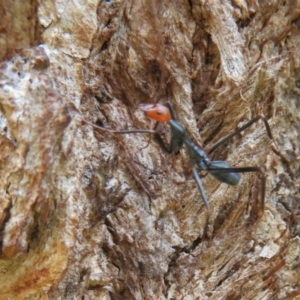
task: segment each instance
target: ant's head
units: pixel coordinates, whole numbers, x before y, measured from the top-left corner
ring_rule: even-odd
[[[139,105],[139,108],[144,111],[145,115],[149,118],[155,120],[159,122],[169,122],[171,119],[171,115],[170,111],[166,106],[159,104],[143,104]]]

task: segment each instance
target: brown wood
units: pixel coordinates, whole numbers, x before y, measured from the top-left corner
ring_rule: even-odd
[[[145,0],[141,1],[32,1],[28,4],[18,1],[1,1],[0,40],[1,73],[0,78],[0,222],[1,228],[0,299],[296,299],[300,296],[299,181],[300,83],[300,10],[298,1],[166,1]],[[243,174],[241,184],[233,187],[221,183],[204,173],[202,179],[211,209],[210,214],[206,211],[193,178],[186,149],[175,155],[164,154],[153,140],[148,143],[149,134],[116,135],[96,130],[81,119],[112,129],[127,130],[134,128],[149,129],[154,125],[136,107],[141,103],[164,103],[168,100],[173,104],[178,119],[192,138],[208,150],[213,144],[258,115],[264,115],[269,122],[276,145],[269,140],[261,121],[213,152],[213,158],[227,161],[235,167],[252,166],[265,166],[267,176],[264,214],[260,210],[260,180],[255,173]],[[162,126],[162,133],[168,138],[168,126]]]

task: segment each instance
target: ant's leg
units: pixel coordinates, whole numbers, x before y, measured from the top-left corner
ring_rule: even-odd
[[[205,194],[204,188],[203,187],[202,182],[198,174],[196,167],[193,167],[192,169],[194,177],[195,180],[201,195],[204,203],[208,211],[210,210],[207,198]]]
[[[155,138],[158,143],[160,147],[164,152],[169,153],[169,154],[173,152],[174,151],[170,149],[170,147],[166,146],[163,140],[156,131],[159,124],[157,121],[153,129],[154,130],[145,130],[141,129],[131,130],[114,130],[101,127],[94,124],[84,119],[80,119],[83,121],[87,124],[98,130],[108,132],[112,134],[122,134],[141,133],[148,133],[155,134]],[[149,140],[147,144],[148,145],[150,140]]]
[[[170,154],[182,148],[186,134],[184,130],[181,125],[174,120],[173,119],[169,122],[171,129],[171,140],[169,146],[166,145],[161,137],[157,132],[156,130],[158,126],[159,122],[157,122],[155,128],[154,126],[155,132],[155,139],[163,151]],[[172,125],[171,123],[172,120]]]
[[[264,122],[268,136],[269,136],[269,138],[273,140],[273,136],[272,136],[270,127],[265,117],[261,115],[259,115],[253,119],[237,130],[231,134],[230,134],[213,145],[209,151],[208,154],[210,154],[214,151],[221,145],[225,143],[239,133],[246,129],[253,124],[258,121],[261,120]]]
[[[171,153],[174,152],[170,150],[170,147],[166,146],[163,141],[163,140],[158,134],[156,131],[159,124],[157,121],[153,129],[154,130],[145,130],[141,129],[131,130],[114,130],[101,127],[94,124],[84,119],[80,119],[83,121],[87,124],[98,130],[111,133],[112,134],[127,134],[144,133],[148,133],[155,134],[155,138],[159,145],[162,150],[167,153]],[[146,146],[148,146],[150,139],[149,140]]]
[[[218,174],[231,173],[236,173],[255,172],[259,172],[261,175],[261,184],[262,182],[261,191],[261,205],[262,211],[264,211],[265,203],[265,191],[266,183],[265,168],[263,167],[239,167],[235,168],[231,167],[232,168],[208,168],[207,170],[215,177],[220,181],[226,183],[226,179],[222,178],[222,176],[218,176]]]
[[[150,136],[146,145],[147,146],[143,146],[145,147],[138,149],[141,150],[142,150],[148,147],[152,138],[151,134]],[[153,129],[155,132],[156,135],[156,131],[159,124],[159,122],[156,122],[156,123]]]
[[[172,152],[170,148],[171,147],[167,147],[164,142],[162,138],[156,133],[155,134],[155,139],[159,145],[162,150],[166,153],[167,153],[171,154]]]

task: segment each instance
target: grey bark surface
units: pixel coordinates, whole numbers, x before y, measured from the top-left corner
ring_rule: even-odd
[[[300,6],[299,1],[166,1],[95,1],[48,1],[39,2],[5,1],[1,3],[0,64],[0,224],[1,228],[0,285],[0,299],[300,299],[300,210],[299,194],[300,142]],[[267,176],[265,210],[261,211],[260,189],[261,181],[257,173],[244,173],[239,186],[228,186],[202,171],[201,176],[211,209],[207,212],[194,182],[186,148],[173,155],[165,154],[149,134],[135,134],[119,135],[96,129],[82,120],[110,129],[152,128],[154,124],[137,108],[140,103],[157,103],[172,102],[177,117],[193,140],[208,150],[219,140],[261,113],[266,117],[271,127],[274,140],[269,140],[263,122],[258,122],[215,151],[211,158],[225,160],[234,166],[265,166]],[[165,139],[171,138],[166,124],[160,127]]]

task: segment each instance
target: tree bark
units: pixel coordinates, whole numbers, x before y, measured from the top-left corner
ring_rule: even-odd
[[[19,1],[2,1],[0,44],[1,69],[0,120],[0,179],[1,270],[0,299],[296,299],[300,298],[299,178],[300,84],[300,1],[229,1],[205,0],[81,1],[76,0],[29,2]],[[185,148],[174,154],[165,154],[150,134],[114,134],[91,126],[86,121],[108,129],[127,130],[133,128],[149,129],[155,125],[136,108],[142,103],[165,103],[172,102],[178,120],[190,137],[208,152],[215,143],[258,115],[264,115],[271,127],[273,139],[269,139],[262,121],[256,123],[220,147],[209,157],[213,160],[224,160],[236,167],[251,166],[266,167],[265,203],[263,211],[261,202],[262,176],[256,172],[244,173],[239,185],[231,186],[221,183],[205,172],[199,170],[211,210],[206,210],[192,175],[188,153]],[[161,124],[160,131],[166,141],[170,138],[169,124]]]

